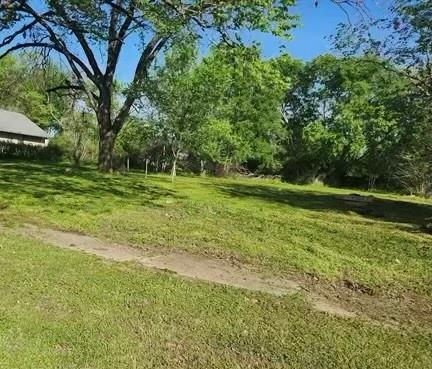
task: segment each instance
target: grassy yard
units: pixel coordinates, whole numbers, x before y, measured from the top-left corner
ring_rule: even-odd
[[[195,282],[186,281],[166,273],[151,272],[130,264],[111,264],[90,256],[55,248],[24,238],[18,238],[6,231],[0,237],[0,369],[14,369],[89,368],[93,369],[160,368],[314,368],[389,368],[423,369],[432,367],[432,335],[416,330],[402,331],[357,320],[347,320],[312,311],[299,295],[281,298]]]
[[[258,179],[230,179],[179,177],[173,185],[167,176],[152,176],[146,179],[142,173],[103,175],[91,169],[74,170],[66,167],[18,163],[1,163],[0,168],[0,220],[10,224],[29,222],[93,235],[103,238],[133,244],[139,247],[151,246],[182,249],[197,253],[204,253],[241,260],[270,273],[306,272],[328,280],[348,280],[377,290],[409,291],[432,297],[432,237],[421,229],[426,217],[432,216],[431,202],[388,194],[375,194],[376,200],[366,206],[358,207],[344,200],[341,195],[351,194],[352,190],[333,189],[321,186],[296,186]]]
[[[101,368],[390,368],[422,369],[432,367],[432,328],[428,319],[413,325],[396,328],[362,319],[344,319],[313,311],[301,295],[277,297],[182,279],[168,273],[153,272],[132,264],[108,263],[91,256],[59,249],[15,234],[6,227],[27,223],[80,232],[141,247],[174,248],[242,261],[268,274],[311,274],[329,284],[346,280],[369,287],[379,294],[408,293],[414,300],[416,295],[431,306],[432,237],[421,229],[425,218],[432,215],[431,202],[388,194],[374,194],[375,200],[366,206],[355,206],[342,197],[353,192],[318,186],[294,186],[266,180],[179,177],[173,185],[167,176],[144,177],[142,173],[103,175],[89,168],[77,170],[60,165],[43,165],[8,162],[0,164],[0,224],[6,226],[0,234],[0,369]]]

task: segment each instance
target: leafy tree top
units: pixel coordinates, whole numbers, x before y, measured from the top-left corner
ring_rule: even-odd
[[[391,65],[396,66],[393,70],[411,79],[422,93],[432,97],[432,0],[395,0],[389,8],[389,15],[383,18],[376,18],[366,19],[356,24],[341,24],[336,34],[333,38],[335,47],[345,55],[366,54],[377,56],[383,63],[386,68],[391,69]]]

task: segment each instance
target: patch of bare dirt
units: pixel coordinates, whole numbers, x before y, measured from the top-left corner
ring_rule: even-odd
[[[62,248],[77,250],[111,260],[120,262],[135,261],[141,258],[145,251],[137,249],[132,247],[114,243],[107,243],[92,237],[76,233],[66,232],[50,229],[42,229],[32,225],[28,225],[19,229],[19,233]]]
[[[331,304],[356,313],[358,317],[363,317],[386,325],[390,327],[397,327],[401,326],[410,327],[419,327],[432,333],[432,300],[426,296],[422,296],[413,292],[398,292],[392,291],[374,290],[356,283],[345,280],[334,282],[307,277],[305,277],[303,284],[309,295],[314,295],[318,296]]]
[[[32,225],[28,225],[19,229],[19,233],[32,238],[67,249],[76,250],[101,257],[105,259],[122,262],[135,261],[146,267],[173,272],[181,276],[255,291],[259,291],[281,296],[298,292],[302,289],[295,281],[265,278],[242,266],[223,260],[175,251],[161,252],[161,250],[139,249],[129,246],[101,241],[95,238],[80,234],[49,229],[42,229]]]
[[[180,276],[254,291],[258,291],[280,296],[289,294],[302,293],[315,310],[341,317],[348,318],[360,317],[377,321],[391,326],[406,325],[425,325],[432,328],[432,301],[428,298],[411,293],[392,295],[380,293],[360,284],[347,280],[336,282],[325,281],[310,275],[292,274],[283,278],[272,278],[266,277],[243,264],[220,259],[210,256],[197,255],[176,251],[165,251],[158,249],[139,249],[129,246],[101,241],[95,238],[80,234],[49,229],[43,229],[29,225],[16,230],[21,234],[63,248],[80,251],[110,260],[121,262],[136,262],[146,267],[175,273]]]
[[[177,252],[170,252],[169,254],[150,257],[144,257],[139,259],[140,263],[145,266],[162,270],[168,270],[176,273],[182,276],[250,290],[265,292],[280,296],[295,293],[300,291],[300,285],[293,281],[265,278],[245,268],[233,265],[227,261],[209,258],[209,257]]]

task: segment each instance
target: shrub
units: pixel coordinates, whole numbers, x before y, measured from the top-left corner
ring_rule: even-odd
[[[425,197],[429,197],[432,192],[432,167],[429,156],[422,152],[417,151],[403,156],[397,174],[397,179],[404,189],[411,194]]]
[[[51,144],[45,147],[41,146],[36,146],[19,143],[19,144],[8,142],[0,142],[0,159],[20,159],[29,160],[52,161],[58,161],[63,157],[63,152],[61,148],[55,144]]]

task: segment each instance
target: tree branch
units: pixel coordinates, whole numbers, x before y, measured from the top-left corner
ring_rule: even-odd
[[[29,30],[35,26],[38,22],[37,20],[34,20],[30,23],[25,25],[21,28],[12,34],[4,38],[2,42],[0,44],[0,48],[1,48],[8,45],[13,42],[16,38],[17,37],[24,34],[27,30]],[[44,13],[47,14],[49,13]]]
[[[135,14],[132,10],[135,6],[136,5],[134,1],[131,1],[130,8],[130,9],[126,9],[119,4],[113,1],[108,0],[104,0],[103,3],[110,6],[114,9],[115,9],[120,13],[121,13],[127,17],[130,17],[132,20],[134,22],[139,26],[142,28],[147,28],[147,24],[140,19]]]
[[[84,35],[81,31],[79,25],[73,20],[69,17],[64,7],[55,2],[55,8],[58,13],[63,19],[66,23],[68,29],[70,29],[77,39],[83,50],[92,69],[95,76],[99,79],[103,76],[93,52],[90,47]]]
[[[62,90],[70,90],[83,91],[86,89],[81,85],[74,85],[67,83],[67,84],[54,87],[47,89],[46,92],[49,93],[56,92]]]
[[[78,65],[82,69],[89,79],[93,81],[97,86],[99,81],[89,69],[83,61],[69,50],[63,41],[59,39],[56,33],[43,17],[36,12],[26,1],[21,0],[17,2],[22,6],[18,10],[30,15],[46,30],[48,34],[53,45],[50,45],[50,48],[55,50],[65,56],[72,69],[79,79],[83,79],[81,74],[76,67]],[[25,46],[30,48],[31,46]],[[38,45],[33,45],[36,47]]]
[[[112,83],[120,54],[126,35],[132,23],[134,11],[132,7],[129,14],[125,16],[125,19],[118,32],[116,30],[116,25],[118,21],[118,14],[117,8],[113,7],[111,15],[110,29],[109,34],[109,40],[107,61],[107,65],[105,74],[105,78],[111,83]],[[131,8],[133,3],[131,2]]]
[[[158,53],[168,41],[168,37],[155,35],[151,39],[142,53],[136,68],[133,80],[130,87],[123,105],[113,123],[113,127],[115,131],[119,131],[132,106],[139,94],[139,90],[144,79],[147,76],[148,68]]]

